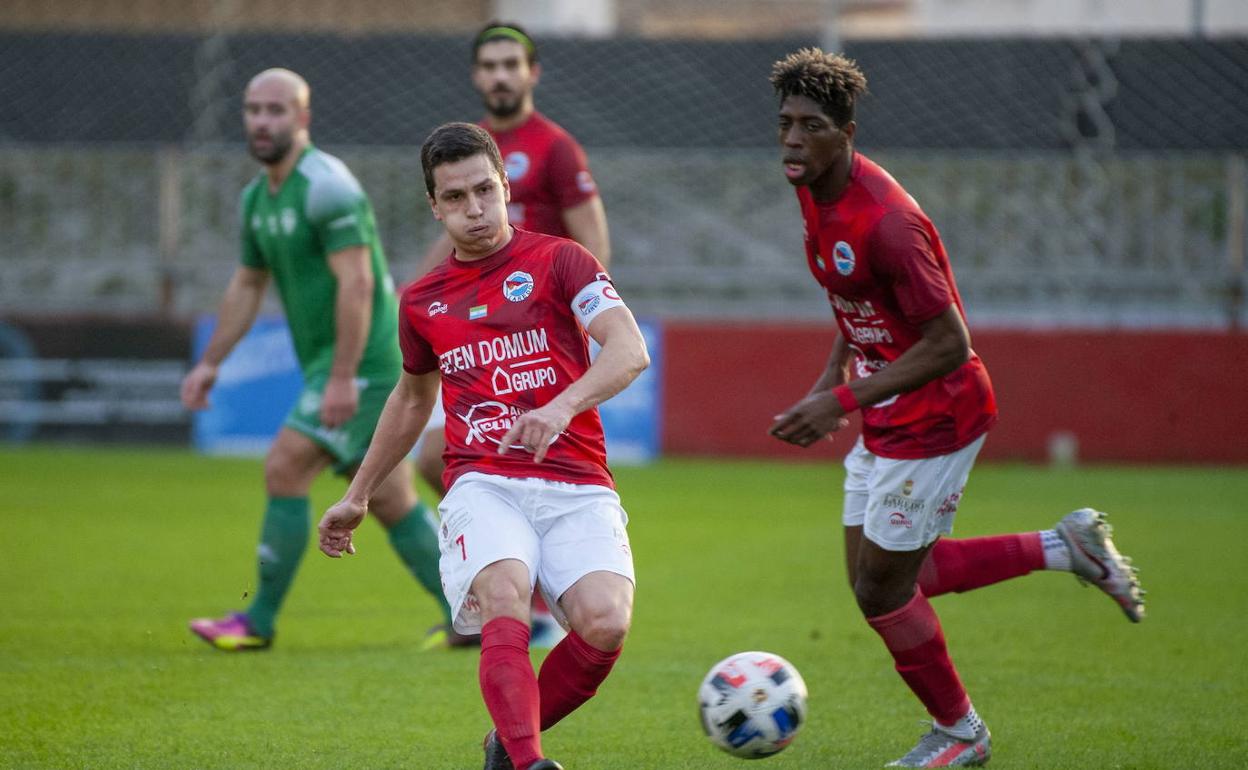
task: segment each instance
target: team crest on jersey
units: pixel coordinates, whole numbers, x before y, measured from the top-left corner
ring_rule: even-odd
[[[524,177],[529,169],[531,164],[529,156],[525,153],[521,151],[514,151],[507,155],[504,162],[508,181],[515,182]]]
[[[833,252],[834,262],[838,273],[847,276],[853,272],[855,265],[856,257],[852,249],[848,243],[844,241],[838,241],[834,246]]]
[[[280,216],[281,225],[282,229],[287,236],[292,235],[296,227],[297,219],[294,210],[288,207],[283,209]]]
[[[521,302],[530,296],[534,288],[534,279],[529,273],[522,271],[515,271],[506,278],[503,284],[503,293],[507,300],[513,302]]]

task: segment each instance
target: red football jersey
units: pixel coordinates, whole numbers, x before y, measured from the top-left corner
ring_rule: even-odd
[[[544,405],[588,370],[590,359],[586,327],[598,313],[623,304],[598,260],[575,241],[515,229],[509,243],[497,253],[470,263],[451,256],[403,292],[400,311],[400,340],[406,372],[420,375],[440,368],[446,435],[444,484],[448,488],[463,472],[476,471],[511,477],[535,477],[574,483],[615,486],[607,465],[603,430],[597,408],[580,412],[554,441],[541,464],[534,463],[532,454],[517,446],[501,457],[496,449],[518,415]]]
[[[863,378],[886,367],[921,338],[921,326],[953,305],[965,316],[950,264],[936,229],[911,196],[887,172],[861,154],[855,152],[849,184],[837,201],[817,203],[805,185],[796,189],[805,225],[808,268],[827,292],[842,334],[855,355],[856,376]],[[974,441],[996,423],[997,409],[991,383],[982,361],[972,352],[969,361],[951,373],[921,387],[863,409],[863,438],[868,450],[879,456],[900,459],[924,458],[950,453]]]
[[[597,195],[597,187],[590,173],[585,153],[575,139],[562,127],[535,111],[524,123],[513,129],[497,133],[490,131],[498,146],[504,163],[511,190],[511,199],[508,210],[510,224],[529,230],[562,237],[569,237],[561,212]],[[489,126],[483,121],[481,126],[489,130]]]

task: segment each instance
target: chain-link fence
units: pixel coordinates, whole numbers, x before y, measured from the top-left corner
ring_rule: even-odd
[[[945,238],[973,322],[1221,326],[1244,320],[1245,154],[1248,150],[1248,41],[1002,41],[848,42],[872,83],[859,114],[860,147],[895,174],[932,217]],[[476,118],[481,109],[469,85],[466,35],[247,33],[226,27],[216,34],[0,31],[0,308],[7,312],[195,313],[212,309],[236,260],[237,192],[257,170],[242,148],[238,103],[247,77],[266,66],[290,66],[313,84],[313,140],[348,162],[372,197],[397,279],[406,277],[437,231],[425,204],[416,147],[429,129],[443,120]],[[826,303],[805,271],[797,207],[772,150],[775,104],[765,80],[771,61],[813,39],[708,41],[623,39],[541,41],[544,67],[537,106],[569,128],[586,146],[607,207],[615,256],[613,272],[636,308],[649,315],[826,318]]]

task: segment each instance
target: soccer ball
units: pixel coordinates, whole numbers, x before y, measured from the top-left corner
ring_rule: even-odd
[[[699,690],[700,712],[703,729],[713,744],[732,755],[743,758],[762,758],[778,753],[791,743],[806,719],[807,689],[802,677],[790,663],[780,656],[765,652],[751,651],[734,654],[714,665],[702,682]]]

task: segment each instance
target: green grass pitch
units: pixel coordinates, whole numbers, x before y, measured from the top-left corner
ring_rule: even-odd
[[[488,720],[477,689],[475,651],[417,652],[418,639],[436,617],[434,605],[405,573],[374,521],[363,526],[356,557],[332,562],[310,546],[270,652],[235,655],[217,653],[186,632],[187,618],[243,606],[254,581],[253,555],[262,503],[261,467],[257,461],[211,459],[176,450],[0,449],[0,597],[0,768],[477,768]],[[994,734],[995,768],[1240,768],[1248,766],[1248,619],[1248,470],[1114,467],[1064,470],[985,464],[974,471],[958,520],[959,537],[1050,526],[1066,511],[1089,503],[1110,512],[1120,547],[1140,565],[1150,601],[1147,621],[1133,627],[1107,598],[1064,574],[1043,573],[935,602],[963,680]],[[543,737],[547,752],[571,770],[735,768],[742,762],[716,751],[699,732],[695,688],[711,663],[737,650],[760,649],[782,654],[798,667],[810,688],[810,719],[792,747],[761,766],[771,768],[876,768],[905,752],[922,731],[922,710],[895,674],[883,646],[858,615],[843,576],[839,527],[840,467],[829,465],[669,460],[649,467],[618,469],[639,576],[634,628],[617,668],[592,702]],[[341,482],[326,477],[313,490],[318,513],[341,493]]]

